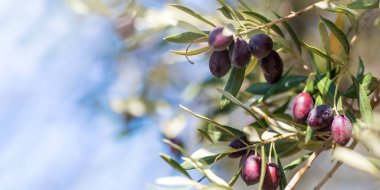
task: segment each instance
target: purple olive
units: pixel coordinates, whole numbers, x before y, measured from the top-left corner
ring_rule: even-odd
[[[251,54],[249,50],[249,46],[247,42],[243,39],[239,38],[236,38],[231,44],[229,47],[229,53],[230,59],[232,64],[239,68],[241,68],[248,64],[251,58]]]
[[[311,109],[313,108],[314,102],[312,96],[307,92],[303,92],[299,94],[298,94],[293,102],[292,113],[293,120],[299,123],[305,122]]]
[[[336,143],[342,146],[344,146],[350,141],[352,133],[352,125],[349,119],[344,115],[338,115],[340,116],[335,116],[331,125],[331,133],[333,138]]]
[[[208,44],[216,51],[222,51],[226,49],[228,49],[227,48],[233,40],[233,36],[231,32],[226,28],[223,26],[219,26],[209,33]]]
[[[273,49],[273,42],[271,38],[268,35],[264,34],[257,34],[250,39],[249,44],[250,51],[252,54],[254,56],[260,59],[261,58],[263,58],[269,55]]]
[[[266,190],[276,190],[280,183],[280,180],[281,176],[279,167],[274,163],[268,163],[266,169],[266,174],[264,179],[263,188],[261,189]]]
[[[242,165],[241,177],[243,180],[247,185],[253,185],[259,182],[260,178],[261,168],[261,158],[253,153],[254,152],[250,152],[248,156],[243,156],[240,161]]]
[[[271,84],[278,82],[281,78],[283,70],[283,62],[281,58],[277,52],[273,50],[268,56],[259,60],[259,63],[262,70],[264,74],[264,76],[267,82]]]
[[[227,49],[223,51],[214,51],[211,55],[209,61],[209,67],[210,71],[215,77],[220,78],[227,74],[230,69],[231,65]]]
[[[334,112],[332,108],[326,105],[321,105],[317,106],[310,111],[307,120],[307,124],[311,127],[315,129],[318,129],[330,126],[333,120],[334,116]]]
[[[243,142],[247,143],[245,144],[249,144],[249,143],[246,137],[245,136],[241,136],[243,137],[233,139],[229,145],[231,147],[235,149],[238,149],[246,147],[246,146]],[[237,158],[241,156],[246,154],[247,150],[242,150],[238,152],[231,153],[227,156],[230,158]]]

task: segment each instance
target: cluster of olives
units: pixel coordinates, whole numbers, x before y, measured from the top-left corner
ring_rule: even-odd
[[[336,143],[343,146],[348,143],[351,137],[352,133],[352,125],[349,119],[344,115],[338,115],[334,117],[334,110],[329,106],[324,104],[313,107],[314,102],[312,96],[307,92],[303,92],[298,94],[293,102],[292,113],[293,120],[299,123],[305,122],[311,127],[318,130],[324,130],[322,131],[330,130],[333,138]]]
[[[267,82],[272,84],[277,82],[281,78],[283,71],[283,61],[277,52],[273,50],[273,41],[267,34],[257,34],[250,39],[249,44],[242,38],[234,38],[233,33],[223,26],[219,26],[210,32],[208,42],[214,51],[212,53],[209,60],[209,65],[210,71],[215,77],[220,78],[227,74],[232,65],[238,68],[242,68],[248,64],[252,55],[259,59],[259,63],[262,69]]]
[[[244,182],[248,185],[253,185],[258,183],[260,179],[261,171],[261,157],[252,151],[244,150],[240,150],[242,151],[235,152],[228,155],[228,157],[233,158],[237,158],[241,157],[240,164],[242,170],[240,175]],[[279,186],[280,180],[280,171],[278,166],[274,163],[266,163],[266,172],[262,189],[267,190],[275,190]],[[233,148],[236,149],[244,148],[249,143],[245,136],[235,139],[228,145]],[[245,142],[246,144],[242,143]]]

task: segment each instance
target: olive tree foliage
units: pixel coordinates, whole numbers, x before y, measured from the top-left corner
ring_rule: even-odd
[[[195,25],[184,20],[179,20],[188,31],[167,36],[165,40],[174,43],[184,44],[183,50],[172,50],[171,52],[180,56],[185,56],[189,63],[198,64],[191,59],[194,55],[211,53],[210,62],[210,71],[224,83],[224,88],[214,90],[220,97],[220,106],[205,116],[198,114],[183,106],[183,111],[203,121],[197,132],[205,138],[205,145],[191,154],[170,140],[163,141],[183,153],[182,164],[164,153],[159,155],[182,175],[157,179],[157,184],[168,188],[225,189],[232,189],[237,179],[241,176],[247,185],[258,184],[258,189],[293,189],[315,160],[324,151],[329,151],[336,162],[334,167],[326,170],[326,175],[314,189],[320,189],[341,165],[345,164],[373,175],[375,179],[380,180],[380,130],[374,110],[379,104],[380,91],[378,79],[365,69],[366,62],[360,57],[352,57],[352,48],[359,39],[357,35],[367,27],[363,23],[370,12],[379,8],[379,0],[323,1],[312,3],[302,9],[293,11],[286,15],[281,15],[268,6],[265,16],[257,11],[242,0],[231,1],[217,0],[220,6],[215,10],[225,17],[226,22],[221,25],[229,32],[220,32],[222,38],[227,36],[222,43],[214,45],[215,30],[221,31],[220,25],[189,7],[177,3],[171,6],[208,26],[208,30],[201,29]],[[252,56],[247,64],[243,66],[235,64],[228,65],[226,77],[218,71],[216,76],[213,64],[224,62],[222,58],[214,60],[214,52],[229,51],[226,57],[223,53],[223,59],[232,59],[231,54],[239,46],[230,45],[232,38],[249,41],[253,36],[264,33],[273,40],[273,51],[280,53],[279,61],[283,57],[287,57],[282,64],[267,68],[266,58]],[[331,17],[316,15],[319,21],[314,28],[319,37],[319,44],[311,44],[300,37],[289,21],[311,11],[321,13],[328,12]],[[246,115],[252,117],[252,122],[241,128],[226,125],[212,118],[219,113],[229,113],[234,109],[242,109]],[[213,165],[227,156],[231,158],[241,156],[241,161],[230,179],[224,179],[213,171]],[[279,67],[284,67],[284,71],[276,82],[262,76]],[[282,159],[293,154],[306,151],[307,152],[285,166],[281,163]],[[362,145],[369,151],[364,155],[354,150],[357,143]],[[197,170],[203,177],[195,180],[188,170]],[[284,174],[298,168],[293,177]],[[343,79],[349,79],[343,86]],[[350,23],[345,26],[342,22]],[[303,111],[298,114],[297,109]],[[202,183],[207,179],[209,183]],[[253,176],[254,171],[259,173]],[[351,67],[358,64],[357,68]],[[297,94],[296,100],[292,101]]]

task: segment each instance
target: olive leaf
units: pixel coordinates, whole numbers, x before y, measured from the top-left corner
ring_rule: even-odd
[[[287,181],[281,161],[276,149],[276,142],[274,147],[273,145],[273,150],[275,162],[278,166],[280,171],[280,185],[279,183],[280,190],[284,190],[287,185]]]
[[[350,45],[348,40],[346,36],[334,23],[329,20],[326,19],[322,17],[320,17],[322,20],[334,35],[335,35],[342,45],[344,49],[346,54],[348,55],[350,51]]]
[[[216,155],[208,157],[206,157],[202,158],[202,163],[206,163],[208,165],[212,164],[217,161],[221,159],[227,155],[228,154],[219,154],[221,155]],[[182,163],[181,162],[181,167],[186,170],[191,170],[196,168],[194,166],[190,161],[186,160]]]
[[[284,172],[290,171],[291,170],[295,168],[301,164],[309,158],[312,153],[312,152],[309,153],[304,155],[294,160],[290,163],[285,166],[284,167]]]
[[[214,144],[214,141],[213,140],[208,133],[201,129],[197,129],[200,134],[211,143]]]
[[[258,189],[261,190],[263,186],[266,173],[266,163],[267,161],[266,154],[264,146],[261,146],[261,169],[260,178],[259,185]]]
[[[379,4],[380,0],[355,0],[355,1],[349,4],[348,7],[348,8],[355,9],[374,9],[379,8]]]
[[[199,49],[186,51],[171,50],[169,50],[173,53],[178,55],[191,56],[197,55],[205,52],[211,49],[210,45],[205,47]]]
[[[272,95],[287,91],[298,86],[302,83],[306,81],[307,77],[308,76],[295,75],[291,75],[289,76],[285,76],[281,79],[281,83],[278,83],[278,85],[276,89],[272,91]],[[247,92],[258,95],[263,95],[273,88],[273,85],[266,83],[255,83],[246,89],[246,93]]]
[[[225,86],[224,90],[228,92],[232,95],[236,97],[241,87],[244,80],[245,72],[245,67],[242,68],[232,67],[232,71],[230,73],[229,78]],[[222,96],[221,101],[221,109],[229,103],[229,99],[228,101],[225,96]]]
[[[355,87],[355,90],[357,94],[359,102],[358,101],[359,105],[361,116],[366,123],[372,123],[373,121],[373,117],[372,108],[369,99],[365,90],[361,84],[360,84],[354,76],[351,76],[353,82]]]
[[[323,79],[318,82],[317,86],[319,91],[324,98],[332,105],[334,104],[334,96],[336,88],[335,84],[329,78],[327,74]]]
[[[210,21],[203,17],[199,14],[188,8],[181,5],[175,4],[170,5],[172,6],[191,15],[196,18],[213,27],[216,27],[216,25],[215,25]]]
[[[374,76],[370,73],[367,73],[367,74],[361,77],[360,78],[360,83],[362,87],[363,87],[365,91],[367,96],[371,94],[378,86],[378,83],[377,78],[373,77]],[[358,97],[355,91],[355,86],[353,83],[352,85],[348,87],[342,95],[348,98],[357,99]],[[356,74],[359,75],[360,75],[360,73]]]
[[[207,42],[207,35],[205,34],[196,33],[192,32],[186,32],[182,33],[169,36],[164,38],[164,40],[174,43],[196,43]]]
[[[186,170],[179,165],[176,161],[169,156],[165,154],[160,154],[160,156],[161,158],[175,169],[181,173],[183,174],[190,179],[192,179],[191,177]]]
[[[230,151],[234,150],[233,148],[227,145],[221,144],[210,144],[212,145],[207,145],[197,150],[192,154],[191,153],[191,158],[195,159],[196,160],[207,157],[214,156],[222,154],[227,153]]]
[[[302,43],[302,47],[303,46],[309,50],[313,53],[314,53],[327,60],[332,62],[336,62],[333,59],[324,52],[321,50],[320,50],[317,48],[310,45],[305,42],[302,41],[301,45]]]

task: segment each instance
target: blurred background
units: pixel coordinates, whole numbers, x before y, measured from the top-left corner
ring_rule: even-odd
[[[166,36],[187,30],[189,26],[177,20],[185,20],[207,30],[211,29],[183,13],[169,7],[169,3],[180,3],[192,8],[218,23],[224,23],[220,12],[216,12],[216,1],[206,0],[66,0],[0,1],[0,102],[0,190],[24,190],[69,189],[82,190],[123,189],[127,190],[156,188],[155,179],[178,174],[158,156],[161,152],[180,158],[178,153],[161,142],[164,137],[183,145],[190,153],[200,146],[201,139],[195,133],[200,121],[178,109],[180,103],[199,113],[215,115],[220,122],[242,127],[247,118],[240,118],[243,112],[238,109],[227,115],[212,113],[218,106],[220,96],[215,89],[223,87],[224,81],[212,79],[208,69],[207,55],[191,57],[194,65],[189,64],[184,57],[171,54],[169,49],[183,49],[185,45],[169,44],[161,39]],[[378,66],[380,42],[380,28],[374,24],[360,35],[360,39],[355,47],[354,56],[361,55],[368,65],[367,69],[373,71],[375,76],[379,76]],[[380,185],[371,176],[345,166],[326,184],[325,189],[380,189]],[[318,14],[315,12],[290,21],[301,36],[313,44],[319,44],[317,25]],[[263,14],[269,4],[283,16],[315,1],[273,1],[250,1],[251,6]],[[323,177],[327,169],[332,167],[330,155],[326,152],[300,183],[297,189],[309,189]],[[224,159],[215,169],[222,177],[230,178],[238,165],[237,160]],[[236,189],[248,189],[239,178]],[[375,23],[374,19],[369,18],[369,23]]]

